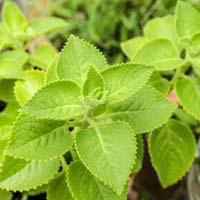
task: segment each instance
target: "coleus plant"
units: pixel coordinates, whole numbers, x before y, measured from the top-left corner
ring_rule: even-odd
[[[12,128],[11,134],[9,139],[2,149],[2,166],[0,174],[0,188],[13,191],[25,191],[46,185],[47,199],[75,199],[79,200],[94,199],[126,199],[128,191],[128,180],[130,174],[139,170],[141,166],[143,149],[143,144],[141,134],[152,130],[164,124],[172,114],[176,107],[151,86],[146,84],[154,70],[153,67],[141,64],[129,63],[109,66],[104,57],[96,48],[75,36],[71,35],[66,45],[51,65],[45,76],[45,85],[34,94],[19,110],[19,114]],[[183,149],[187,151],[187,146],[181,144]],[[170,123],[180,126],[175,120]]]
[[[169,186],[177,182],[186,172],[190,166],[193,160],[196,147],[195,144],[194,134],[199,134],[200,106],[199,86],[200,64],[199,55],[200,51],[199,47],[200,43],[200,13],[187,3],[182,1],[178,1],[175,12],[175,15],[171,15],[155,18],[147,22],[143,29],[143,36],[137,37],[124,42],[121,45],[123,51],[132,62],[154,66],[155,71],[147,83],[161,92],[165,96],[172,98],[178,105],[178,107],[174,113],[174,119],[169,120],[166,124],[150,133],[148,137],[148,146],[152,164],[158,175],[158,177],[163,187]]]

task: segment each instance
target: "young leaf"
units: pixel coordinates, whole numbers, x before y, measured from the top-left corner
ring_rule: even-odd
[[[178,3],[176,7],[175,20],[176,18],[176,30],[177,34],[179,37],[179,39],[190,39],[191,36],[195,33],[200,32],[200,16],[199,12],[192,7],[192,6],[187,3],[182,1],[178,1]]]
[[[63,173],[59,175],[53,180],[49,183],[47,191],[47,200],[73,200],[73,199],[69,190],[67,186],[66,178],[66,174],[64,173]],[[80,181],[77,185],[77,186],[80,185]],[[82,172],[81,172],[82,174],[84,173]]]
[[[23,80],[19,80],[15,82],[14,93],[15,91],[15,96],[17,100],[21,106],[25,105],[34,95],[44,84],[44,78],[45,74],[41,71],[32,70],[28,70],[24,72],[25,77]]]
[[[0,60],[0,79],[22,79],[24,76],[22,66],[17,62],[13,60],[9,59],[5,60]]]
[[[67,23],[62,19],[55,17],[49,17],[45,18],[41,18],[30,20],[28,26],[30,28],[33,37],[36,37],[40,35],[45,34],[49,32],[53,31],[60,28],[64,28],[68,27],[68,23]]]
[[[128,179],[131,168],[135,162],[136,150],[136,144],[135,137],[132,130],[124,124],[119,122],[113,122],[113,123],[101,125],[96,124],[92,124],[92,127],[84,130],[80,130],[75,137],[75,142],[77,151],[80,158],[89,171],[101,180],[107,185],[110,185],[117,194],[121,194]]]
[[[131,39],[121,43],[121,46],[122,50],[129,59],[131,60],[134,56],[137,50],[143,46],[148,40],[148,38],[144,37],[137,37],[132,39]]]
[[[130,64],[122,64],[109,68],[101,73],[105,82],[105,89],[107,89],[109,93],[108,94],[108,103],[111,104],[121,101],[122,101],[131,96],[145,85],[152,72],[153,68],[149,66],[146,66],[138,64],[128,63]]]
[[[183,65],[184,63],[184,59],[183,61],[180,57],[179,59],[179,54],[178,52],[173,45],[168,39],[156,39],[149,42],[148,42],[141,48],[136,52],[134,57],[133,58],[134,62],[145,64],[153,66],[158,70],[171,70]]]
[[[58,81],[50,84],[44,87],[36,93],[34,97],[20,110],[23,112],[28,113],[36,117],[41,118],[47,119],[64,120],[78,116],[82,115],[83,114],[87,111],[87,108],[81,104],[80,99],[81,91],[80,93],[80,88],[74,82],[68,81]]]
[[[153,19],[149,21],[148,21],[143,30],[144,32],[144,34],[147,38],[151,39],[164,38],[168,39],[173,43],[175,43],[176,37],[175,33],[174,24],[175,21],[174,16],[170,15],[168,15],[164,17],[158,17]]]
[[[104,82],[100,74],[98,74],[98,72],[92,67],[90,67],[88,73],[87,72],[87,77],[83,85],[83,95],[86,96],[93,96],[97,95],[95,96],[101,95],[104,89]]]
[[[107,66],[105,59],[101,53],[94,47],[88,43],[72,35],[71,35],[68,42],[61,53],[59,61],[58,60],[57,72],[60,79],[70,79],[75,81],[78,83],[82,83],[85,79],[86,74],[89,68],[89,66],[92,66],[98,71],[105,69]]]
[[[176,88],[176,94],[181,104],[186,111],[194,117],[199,120],[200,118],[200,109],[199,105],[200,105],[199,83],[195,82],[195,81],[188,77],[183,77],[177,80],[175,88]]]
[[[3,79],[1,80],[0,81],[0,100],[5,101],[3,102],[7,102],[14,101],[15,99],[13,89],[14,91],[14,88],[15,80],[11,80]]]
[[[3,6],[2,14],[3,22],[4,25],[10,33],[10,34],[15,35],[22,34],[26,31],[27,23],[27,22],[23,14],[20,10],[18,6],[14,3],[10,1],[5,1],[4,5]]]
[[[17,191],[25,191],[31,189],[33,189],[46,183],[55,176],[59,169],[60,164],[59,160],[53,160],[42,162],[34,162],[36,161],[28,162],[26,161],[21,159],[17,159],[12,157],[7,156],[5,160],[2,168],[0,172],[0,188],[8,190]]]
[[[171,119],[167,124],[151,133],[148,141],[149,145],[149,149],[152,163],[158,175],[160,181],[163,187],[165,188],[175,183],[183,177],[191,165],[195,155],[196,148],[196,144],[195,139],[192,132],[189,127],[182,123],[176,120]]]
[[[164,78],[156,71],[152,74],[151,78],[150,78],[148,83],[153,87],[160,92],[165,95],[169,92],[170,86],[170,82]]]
[[[36,47],[30,57],[29,62],[34,66],[36,66],[40,68],[45,69],[49,68],[50,64],[52,63],[55,58],[56,54],[57,54],[55,48],[51,47],[53,46],[47,45],[40,45]]]
[[[28,115],[21,115],[16,121],[12,130],[10,144],[7,153],[8,154],[15,157],[22,158],[28,160],[45,160],[55,158],[61,155],[67,151],[70,147],[72,143],[72,139],[70,134],[63,122],[48,120],[35,119],[35,118]]]
[[[83,165],[80,161],[77,161],[70,165],[68,173],[68,184],[72,193],[74,198],[77,200],[123,200],[127,198],[127,187],[121,195],[118,195],[112,191],[112,189],[107,186],[106,186],[97,178],[92,175]]]
[[[115,120],[121,120],[129,123],[132,127],[135,132],[135,133],[139,134],[151,131],[156,128],[164,124],[172,114],[173,112],[176,108],[176,106],[171,103],[161,95],[161,94],[151,87],[145,86],[137,93],[125,101],[121,103],[116,104],[110,107],[110,112],[109,116],[110,116]]]

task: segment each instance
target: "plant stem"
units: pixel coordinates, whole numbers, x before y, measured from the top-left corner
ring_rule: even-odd
[[[68,167],[67,163],[64,156],[60,156],[60,160],[62,164],[63,170],[66,170]]]
[[[27,194],[23,194],[22,199],[20,200],[28,200],[28,195]]]

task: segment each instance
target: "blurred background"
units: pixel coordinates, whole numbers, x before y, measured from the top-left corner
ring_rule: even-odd
[[[32,18],[52,15],[54,16],[58,16],[64,19],[70,24],[66,34],[66,30],[61,30],[49,35],[49,38],[58,49],[62,48],[62,47],[71,32],[76,35],[91,42],[105,53],[110,63],[118,63],[126,60],[120,49],[120,42],[141,34],[142,32],[142,28],[149,19],[158,16],[163,16],[167,14],[173,13],[177,0],[15,0],[20,6],[28,18]],[[199,9],[200,9],[200,0],[185,0]],[[0,7],[3,4],[4,0],[0,0]]]

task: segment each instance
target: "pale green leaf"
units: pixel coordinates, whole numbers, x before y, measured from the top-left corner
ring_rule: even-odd
[[[63,122],[48,120],[35,119],[35,118],[28,115],[21,115],[17,120],[12,128],[11,139],[7,154],[15,157],[22,158],[29,160],[45,160],[55,158],[65,153],[70,147],[72,143],[72,139],[70,133],[67,129]]]
[[[35,70],[28,70],[24,72],[24,74],[25,76],[23,80],[19,80],[15,82],[15,85],[14,90],[15,96],[17,100],[21,106],[25,105],[34,95],[44,84],[44,81],[45,73],[41,71]]]
[[[18,114],[19,104],[17,102],[13,101],[12,101],[8,103],[5,108],[1,113],[0,111],[0,127],[4,126],[5,125],[10,125],[14,122],[16,117]]]
[[[68,173],[68,184],[73,195],[76,200],[125,200],[127,197],[127,187],[124,191],[120,196],[113,192],[112,189],[107,186],[106,186],[97,178],[92,175],[83,165],[80,161],[77,161],[70,165]]]
[[[148,40],[148,38],[144,37],[135,37],[135,38],[127,40],[127,41],[121,43],[121,46],[122,50],[129,59],[132,59],[134,56],[137,50],[143,46]]]
[[[11,80],[3,79],[1,80],[0,81],[0,99],[5,102],[9,102],[15,100],[13,89],[14,91],[14,88],[15,80]]]
[[[5,160],[4,161],[2,169],[0,172],[0,188],[15,191],[25,191],[31,189],[33,189],[46,183],[53,178],[58,171],[59,169],[60,164],[59,160],[54,160],[39,162],[34,161],[30,162],[21,159],[17,159],[12,157],[7,156]]]
[[[57,72],[57,65],[59,57],[58,54],[54,59],[49,68],[48,69],[47,73],[46,74],[45,80],[46,84],[48,84],[55,81],[59,80],[59,78]]]
[[[68,81],[58,81],[50,84],[44,87],[36,93],[34,97],[20,110],[23,112],[28,113],[39,118],[50,119],[66,120],[66,119],[75,117],[84,114],[87,110],[86,106],[83,106],[80,101],[80,96],[81,94],[80,89],[74,82]]]
[[[50,64],[52,63],[55,58],[56,54],[57,54],[55,48],[53,46],[47,45],[40,45],[36,47],[32,53],[30,57],[29,61],[32,65],[40,68],[45,69],[49,68]]]
[[[168,16],[161,17],[157,17],[148,21],[143,30],[146,37],[150,39],[165,38],[169,39],[173,43],[175,44],[176,37],[175,32],[175,20],[174,16],[170,15],[166,15]]]
[[[196,148],[196,144],[194,136],[190,128],[181,122],[177,121],[178,120],[171,119],[167,124],[151,133],[148,141],[149,145],[149,150],[151,158],[152,163],[158,175],[160,181],[163,187],[165,188],[173,184],[174,184],[184,176],[194,160]]]
[[[22,50],[11,50],[13,51],[9,50],[11,51],[5,51],[0,54],[0,61],[3,60],[12,60],[19,63],[19,65],[23,66],[27,61],[29,56],[27,53]]]
[[[160,92],[165,95],[169,92],[170,86],[170,82],[161,76],[160,73],[159,74],[156,70],[152,75],[151,78],[150,78],[148,83],[153,87]]]
[[[136,52],[134,58],[133,56],[133,61],[138,63],[145,64],[153,66],[158,70],[171,70],[183,65],[184,63],[184,59],[183,61],[180,57],[179,59],[179,54],[178,52],[173,45],[168,39],[156,39],[149,42],[148,42],[141,48]]]
[[[64,20],[60,18],[54,17],[49,17],[45,18],[41,18],[35,19],[30,20],[28,25],[31,31],[33,37],[39,36],[40,35],[45,34],[52,31],[62,28],[66,28],[68,27],[68,23]]]
[[[126,183],[128,179],[129,174],[133,165],[135,161],[136,151],[136,144],[135,137],[132,130],[124,124],[119,122],[115,122],[107,124],[99,125],[94,123],[89,129],[81,130],[76,134],[75,139],[76,148],[79,156],[81,160],[84,164],[94,175],[102,180],[106,185],[110,185],[113,189],[113,190],[119,194],[123,192]]]
[[[176,29],[177,35],[178,35],[180,40],[185,39],[190,39],[191,36],[195,33],[200,32],[200,15],[198,11],[194,9],[191,5],[187,3],[182,1],[178,1],[178,3],[176,9],[175,17],[176,21]]]
[[[152,130],[162,125],[169,119],[173,112],[176,108],[176,106],[171,103],[166,99],[158,92],[153,88],[146,86],[145,86],[137,93],[125,101],[112,106],[110,109],[110,113],[109,116],[113,118],[115,120],[121,120],[129,123],[130,125],[137,134],[144,133]]]
[[[107,66],[105,59],[101,53],[93,46],[86,42],[72,35],[71,35],[68,42],[62,51],[58,63],[57,68],[58,76],[62,79],[70,79],[75,81],[78,83],[82,83],[85,79],[86,74],[88,70],[89,66],[92,66],[98,71],[105,69]]]
[[[105,90],[108,90],[108,103],[111,104],[121,101],[122,101],[131,96],[144,86],[145,84],[148,80],[153,70],[153,68],[149,66],[140,65],[140,64],[129,63],[127,64],[120,64],[113,67],[111,67],[101,73],[105,82]]]
[[[5,200],[12,200],[13,195],[12,194],[12,193],[4,190],[0,190],[0,199]]]
[[[185,76],[177,80],[175,88],[176,88],[176,94],[180,102],[180,103],[187,112],[197,119],[200,119],[200,87],[199,83],[195,82],[195,79],[193,79]]]
[[[66,178],[66,174],[64,173],[63,173],[59,175],[53,180],[49,183],[47,191],[47,200],[73,200],[73,199],[69,190],[67,186]],[[80,184],[79,182],[77,186]],[[81,173],[83,173],[82,171]],[[85,183],[87,183],[86,181]]]
[[[20,10],[18,6],[14,3],[10,1],[5,1],[4,5],[3,6],[2,14],[3,22],[4,25],[10,33],[11,34],[15,36],[21,34],[23,34],[26,30],[27,26],[27,22],[23,14]]]
[[[0,60],[0,78],[9,79],[22,79],[24,76],[22,66],[16,61],[8,59],[3,59],[5,60]]]
[[[90,67],[88,73],[87,72],[87,77],[83,85],[83,95],[86,96],[91,96],[95,97],[101,95],[104,89],[104,82],[100,74],[98,74],[98,72],[92,67]]]

